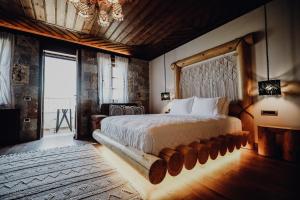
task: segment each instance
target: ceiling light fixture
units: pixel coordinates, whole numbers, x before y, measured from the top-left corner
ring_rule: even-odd
[[[123,21],[124,18],[121,0],[69,0],[70,3],[72,3],[77,11],[78,15],[88,20],[93,19],[97,16],[97,20],[98,24],[102,27],[106,27],[109,26],[111,20],[122,21]],[[108,11],[111,10],[111,17],[109,16]],[[123,0],[122,3],[126,2]]]

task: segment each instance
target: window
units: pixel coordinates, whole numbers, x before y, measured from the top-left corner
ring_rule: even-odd
[[[128,102],[128,82],[127,84],[128,59],[123,57],[113,56],[107,55],[109,54],[98,53],[98,57],[99,77],[99,99],[100,103],[124,103]]]

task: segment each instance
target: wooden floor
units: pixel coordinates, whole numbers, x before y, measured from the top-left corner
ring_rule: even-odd
[[[190,185],[187,190],[179,192],[176,199],[230,199],[236,200],[243,199],[259,200],[262,199],[299,199],[300,194],[299,173],[300,168],[298,164],[277,160],[267,158],[259,156],[253,151],[241,149],[241,156],[238,162],[234,163],[230,166],[223,169],[214,174],[209,174],[197,182],[197,184]],[[74,145],[78,145],[90,143],[94,143],[95,146],[100,146],[92,141],[83,141],[73,140],[72,136],[68,135],[64,135],[60,136],[53,136],[36,141],[7,147],[0,147],[0,155],[50,148]]]

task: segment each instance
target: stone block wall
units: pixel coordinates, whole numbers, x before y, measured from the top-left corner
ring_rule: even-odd
[[[21,142],[34,140],[38,139],[37,135],[38,131],[38,94],[40,87],[40,80],[39,73],[40,75],[39,58],[39,44],[38,40],[33,38],[20,35],[15,35],[14,55],[13,60],[13,65],[16,64],[26,65],[29,66],[29,83],[20,85],[18,84],[13,84],[13,92],[15,107],[20,109],[20,122],[21,120],[20,140]],[[24,96],[30,96],[32,101],[24,101]],[[27,117],[31,120],[28,122],[24,122]]]
[[[30,141],[38,139],[39,132],[38,128],[39,118],[38,113],[39,101],[39,92],[41,88],[40,81],[41,83],[40,71],[42,67],[39,62],[40,56],[40,44],[39,39],[19,34],[15,34],[15,39],[13,64],[29,65],[29,83],[20,85],[16,84],[13,84],[13,88],[15,108],[19,108],[21,112],[20,121],[21,121],[20,140],[21,142]],[[80,71],[81,77],[79,81],[80,87],[78,92],[79,98],[77,127],[78,133],[78,138],[85,138],[91,136],[90,123],[90,116],[99,110],[98,99],[98,78],[97,51],[93,50],[83,49],[81,51],[81,67]],[[149,111],[149,62],[133,58],[129,58],[128,78],[129,102],[135,102],[145,107],[147,114]],[[25,101],[23,97],[31,97],[31,101]],[[31,120],[28,123],[23,121],[27,118]]]
[[[128,88],[129,102],[134,102],[144,106],[147,114],[148,112],[149,114],[149,62],[143,60],[132,58],[131,58],[129,62],[128,73]]]
[[[90,115],[97,113],[98,107],[98,69],[96,53],[95,51],[87,50],[81,50],[81,77],[80,84],[79,99],[80,103],[78,111],[78,116],[79,120],[78,125],[78,139],[87,137],[91,135],[90,124]]]

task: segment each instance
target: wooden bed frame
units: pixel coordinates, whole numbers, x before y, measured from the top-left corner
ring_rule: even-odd
[[[231,52],[236,51],[239,65],[239,100],[237,101],[230,102],[229,111],[229,115],[239,118],[242,122],[242,130],[249,131],[249,142],[247,148],[253,149],[254,145],[254,121],[251,109],[252,109],[253,99],[249,94],[251,89],[252,81],[252,75],[251,52],[251,46],[254,42],[253,38],[253,34],[248,34],[244,36],[210,49],[189,57],[183,59],[175,62],[171,65],[171,69],[174,71],[175,83],[175,98],[179,99],[181,98],[180,83],[181,69],[190,65],[196,63]]]
[[[231,102],[229,110],[229,114],[240,118],[242,122],[242,131],[232,134],[226,134],[206,140],[195,141],[188,145],[181,145],[174,149],[168,148],[163,149],[158,156],[151,155],[130,147],[122,145],[119,143],[100,133],[100,130],[95,130],[93,136],[96,140],[113,151],[121,157],[136,170],[153,184],[158,184],[162,182],[167,172],[172,176],[177,176],[185,166],[188,171],[196,165],[197,161],[201,164],[205,164],[209,157],[214,161],[218,155],[224,156],[227,152],[231,153],[236,149],[240,149],[242,146],[252,148],[254,139],[253,116],[248,112],[249,107],[252,103],[252,100],[248,93],[251,83],[251,61],[249,45],[253,44],[253,38],[251,34],[245,36],[187,58],[178,61],[172,64],[171,66],[175,73],[175,84],[176,86],[175,97],[180,98],[181,96],[179,84],[181,69],[186,66],[211,58],[228,53],[233,51],[237,51],[239,64],[241,65],[240,70],[241,85],[240,87],[241,101]]]

